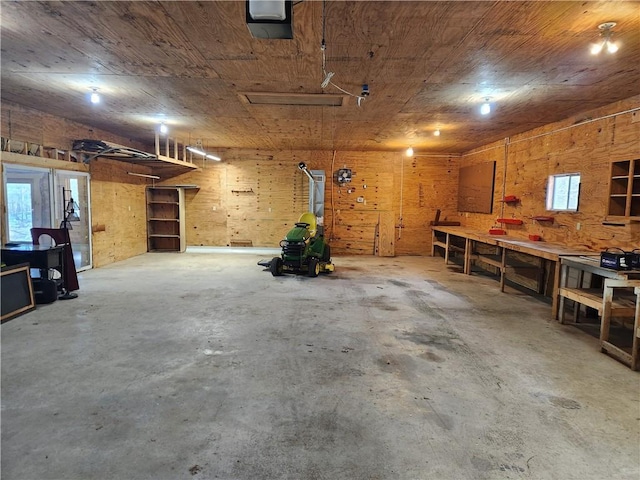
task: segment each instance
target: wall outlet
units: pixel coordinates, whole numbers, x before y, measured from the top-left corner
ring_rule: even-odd
[[[578,230],[578,232],[581,228],[581,224],[582,223],[578,222],[576,224],[576,230]]]
[[[217,209],[216,205],[215,207],[214,205],[212,208],[213,211],[216,211]]]

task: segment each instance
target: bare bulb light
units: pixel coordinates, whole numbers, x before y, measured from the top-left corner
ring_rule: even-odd
[[[488,115],[491,111],[491,107],[490,103],[486,102],[480,106],[480,113],[483,115]]]
[[[100,95],[94,90],[91,94],[90,96],[90,100],[92,104],[96,104],[100,103]]]
[[[168,133],[168,127],[163,123],[162,123],[159,128],[159,130],[161,134],[165,134]]]
[[[439,129],[436,129],[433,134],[435,135],[433,136],[440,136],[441,133]]]
[[[414,152],[412,147],[408,147],[410,148],[407,148],[406,152],[406,156],[410,157],[413,156]]]

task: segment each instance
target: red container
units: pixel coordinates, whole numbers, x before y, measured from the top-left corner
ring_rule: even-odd
[[[496,221],[503,224],[519,225],[523,224],[523,221],[519,219],[511,218],[498,218]]]
[[[494,235],[506,235],[506,231],[502,229],[493,228],[489,230],[489,234]]]
[[[529,237],[529,240],[534,241],[541,241],[542,239],[541,235],[531,234],[527,237]]]

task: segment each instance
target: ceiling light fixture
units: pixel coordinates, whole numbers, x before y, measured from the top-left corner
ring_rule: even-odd
[[[618,23],[610,21],[611,22],[606,22],[599,25],[598,28],[600,31],[600,36],[602,40],[598,43],[592,45],[590,50],[591,54],[596,55],[600,53],[601,51],[606,49],[607,52],[612,54],[618,51],[618,46],[612,39],[613,33],[612,29]]]
[[[293,4],[292,0],[246,0],[246,22],[251,34],[254,38],[267,39],[293,39],[293,28],[292,24],[293,8]]]
[[[441,133],[439,129],[437,129],[433,132],[434,136],[440,136]]]
[[[414,151],[412,147],[408,147],[406,151],[406,156],[410,157],[414,155]]]
[[[491,111],[491,106],[489,102],[489,98],[486,98],[485,103],[482,104],[480,108],[480,113],[483,115],[488,115]]]
[[[197,155],[200,155],[208,159],[216,161],[221,161],[221,158],[217,156],[208,153],[195,147],[187,146],[186,149],[191,152]]]
[[[159,132],[162,134],[167,134],[168,132],[168,128],[165,123],[161,123],[159,127]]]
[[[90,96],[90,100],[92,104],[98,104],[100,101],[100,96],[97,92],[97,90],[98,89],[94,88]]]

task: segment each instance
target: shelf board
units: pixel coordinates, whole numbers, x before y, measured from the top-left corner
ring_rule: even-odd
[[[151,200],[147,203],[152,204],[162,204],[175,205],[179,205],[179,202],[169,201],[163,201]]]
[[[157,221],[174,222],[179,222],[179,219],[175,218],[150,218],[147,220],[152,221]]]
[[[179,239],[180,237],[180,235],[172,234],[149,234],[148,236],[151,238],[175,238]]]

